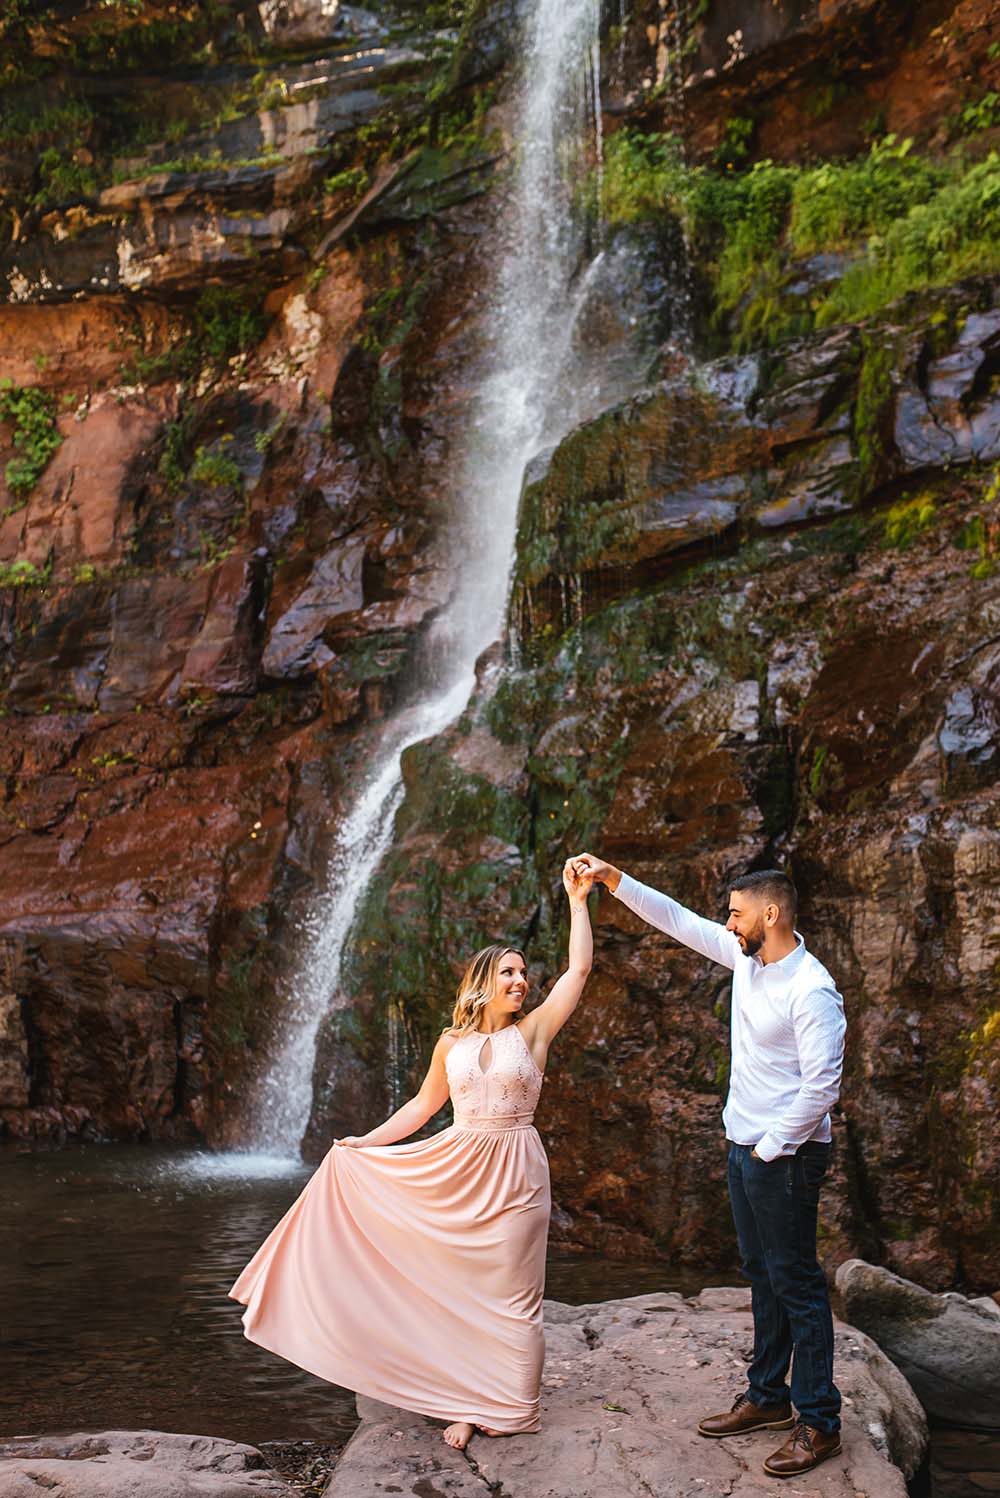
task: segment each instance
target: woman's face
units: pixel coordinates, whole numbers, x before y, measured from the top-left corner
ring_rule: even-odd
[[[517,952],[508,952],[502,956],[497,971],[493,1002],[499,1006],[504,1013],[516,1013],[522,1006],[528,989],[525,961]]]

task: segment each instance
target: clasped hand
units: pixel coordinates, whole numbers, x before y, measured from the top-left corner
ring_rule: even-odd
[[[562,874],[562,879],[565,890],[571,901],[578,903],[584,902],[594,883],[594,877],[591,871],[585,866],[581,867],[579,859],[570,859],[565,862]]]

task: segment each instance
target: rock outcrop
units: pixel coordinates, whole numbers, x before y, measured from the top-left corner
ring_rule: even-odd
[[[696,1424],[704,1414],[727,1408],[742,1385],[752,1332],[748,1291],[706,1290],[692,1302],[668,1293],[578,1307],[546,1302],[547,1359],[543,1382],[542,1429],[539,1435],[508,1440],[474,1437],[465,1455],[449,1451],[432,1422],[366,1399],[358,1399],[362,1423],[343,1454],[330,1482],[327,1498],[362,1498],[381,1490],[417,1495],[437,1493],[473,1498],[500,1491],[512,1498],[597,1498],[647,1492],[662,1498],[689,1498],[690,1494],[749,1495],[768,1482],[760,1463],[780,1442],[773,1434],[711,1442],[697,1435]],[[919,1404],[901,1375],[867,1337],[850,1327],[837,1324],[837,1377],[845,1397],[843,1452],[808,1477],[808,1492],[828,1498],[906,1498],[906,1480],[921,1464],[927,1429]]]
[[[973,1301],[954,1293],[935,1295],[885,1269],[852,1259],[839,1266],[835,1281],[848,1316],[869,1334],[900,1368],[930,1415],[946,1423],[992,1430],[1000,1429],[1000,1305],[988,1296]]]
[[[35,1498],[42,1491],[56,1498],[131,1498],[140,1492],[144,1498],[288,1498],[289,1486],[268,1469],[260,1453],[247,1445],[209,1437],[149,1431],[115,1431],[98,1433],[0,1439],[0,1495],[4,1498]]]

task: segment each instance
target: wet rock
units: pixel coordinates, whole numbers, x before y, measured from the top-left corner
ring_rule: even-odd
[[[260,1498],[286,1498],[290,1488],[265,1466],[264,1458],[253,1447],[212,1437],[172,1434],[153,1431],[113,1431],[90,1434],[6,1438],[0,1441],[0,1488],[5,1498],[36,1498],[40,1491],[50,1492],[56,1498],[130,1498],[139,1491],[147,1498]]]
[[[0,283],[11,301],[22,305],[120,293],[199,291],[207,271],[215,279],[266,270],[275,280],[301,270],[308,259],[300,237],[315,227],[315,190],[323,177],[322,159],[332,142],[370,120],[387,106],[378,84],[382,73],[397,80],[400,71],[412,74],[417,91],[419,75],[433,73],[432,49],[394,44],[383,36],[360,55],[346,35],[343,47],[322,61],[284,68],[279,79],[284,101],[277,107],[227,120],[116,162],[116,180],[90,200],[50,206],[31,235],[20,236],[0,249]],[[308,29],[319,41],[337,21],[329,0],[269,0],[268,12],[277,28]]]
[[[896,413],[894,439],[904,467],[911,470],[927,466],[995,460],[1000,454],[1000,399],[993,388],[993,375],[1000,370],[1000,310],[968,314],[949,352],[928,362],[924,371],[918,363],[900,392]]]
[[[511,0],[475,0],[469,11],[452,74],[453,80],[457,85],[467,85],[491,77],[510,60],[517,35],[517,9]]]
[[[256,690],[266,588],[266,552],[251,557],[235,556],[228,558],[215,571],[200,628],[188,649],[180,674],[180,693],[196,694],[205,691],[222,696],[250,696]]]
[[[340,0],[263,0],[258,9],[265,33],[275,45],[288,47],[321,45],[330,39],[336,29],[341,8]]]
[[[995,699],[981,694],[970,687],[961,687],[950,696],[945,705],[944,715],[937,736],[946,782],[955,791],[993,783],[1000,769],[1000,723],[997,719]]]
[[[651,1491],[663,1498],[679,1498],[703,1487],[723,1493],[764,1481],[760,1461],[781,1441],[706,1442],[695,1430],[700,1417],[727,1407],[744,1386],[748,1339],[752,1338],[748,1291],[708,1291],[691,1301],[669,1292],[583,1306],[545,1302],[547,1354],[542,1387],[542,1429],[537,1436],[499,1441],[475,1435],[465,1457],[444,1447],[439,1428],[419,1417],[360,1396],[357,1402],[362,1422],[335,1469],[328,1492],[331,1498],[355,1498],[383,1487],[446,1492],[475,1498],[500,1488],[512,1498],[604,1498],[608,1494]],[[852,1327],[836,1323],[837,1378],[845,1397],[842,1456],[809,1475],[810,1490],[821,1496],[905,1498],[906,1478],[918,1469],[927,1440],[926,1421],[911,1388],[869,1338]]]
[[[364,605],[362,573],[366,542],[364,537],[352,537],[339,544],[313,565],[305,585],[292,604],[276,618],[270,630],[262,659],[262,668],[268,676],[284,677],[323,667],[333,659],[333,653],[323,640],[324,630],[331,624],[359,611]]]
[[[806,448],[798,448],[780,476],[773,474],[775,497],[766,505],[756,511],[754,518],[759,526],[770,529],[812,519],[844,513],[855,507],[858,485],[858,474],[848,437],[834,437]]]
[[[123,559],[131,528],[131,511],[144,470],[144,459],[162,427],[164,409],[157,398],[134,400],[126,404],[104,392],[83,403],[76,413],[62,416],[60,427],[64,439],[23,508],[9,516],[4,536],[6,555],[21,554],[40,567],[52,558],[65,556],[88,561],[92,569],[114,566]]]
[[[28,1045],[20,1010],[20,1001],[15,993],[0,994],[0,1107],[17,1108],[25,1107],[29,1099],[28,1074]]]
[[[1000,1323],[993,1308],[988,1310],[958,1294],[935,1295],[881,1267],[850,1259],[837,1270],[837,1287],[848,1315],[873,1338],[902,1371],[930,1415],[951,1424],[997,1429],[1000,1406]]]
[[[647,583],[752,527],[770,533],[861,510],[887,479],[910,470],[946,464],[971,464],[991,455],[994,429],[1000,430],[1000,403],[991,386],[995,342],[1000,349],[1000,313],[990,310],[959,318],[950,292],[941,293],[941,317],[958,321],[949,352],[929,361],[932,337],[888,324],[877,333],[868,331],[869,351],[880,339],[892,348],[899,367],[876,393],[862,389],[865,352],[858,329],[848,326],[792,342],[778,354],[742,360],[725,359],[677,373],[638,397],[612,408],[569,434],[541,467],[528,470],[522,499],[516,576],[522,635],[571,618],[562,600],[572,595],[577,612],[601,601],[624,573],[635,584]],[[983,284],[980,297],[991,301],[996,288]]]

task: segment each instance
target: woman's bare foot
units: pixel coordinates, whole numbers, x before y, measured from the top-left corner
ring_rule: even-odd
[[[506,1436],[513,1433],[499,1431],[482,1425],[478,1425],[474,1428],[482,1434],[494,1438]]]
[[[459,1450],[464,1450],[475,1431],[475,1427],[467,1422],[457,1422],[448,1426],[443,1433],[443,1438],[448,1445]]]

